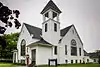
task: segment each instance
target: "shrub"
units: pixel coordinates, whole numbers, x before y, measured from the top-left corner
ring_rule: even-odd
[[[14,63],[15,65],[19,65],[24,66],[27,64],[23,63]]]
[[[8,63],[12,63],[14,61],[11,59],[0,59],[0,62]]]

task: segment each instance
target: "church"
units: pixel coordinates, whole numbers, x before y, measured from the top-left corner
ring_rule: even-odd
[[[87,63],[92,61],[87,54],[88,53],[84,50],[83,46],[84,46],[79,35],[78,34],[78,33],[74,25],[73,24],[63,29],[60,29],[60,23],[62,23],[58,20],[60,19],[59,17],[62,12],[61,11],[52,0],[50,0],[41,12],[42,17],[43,15],[42,29],[25,23],[23,23],[19,38],[18,39],[17,48],[18,49],[13,51],[13,62],[16,63],[23,63],[27,64],[27,63],[29,64],[34,63],[36,65],[47,65],[50,60],[56,60],[57,62],[57,64],[66,64],[81,63],[85,62]]]

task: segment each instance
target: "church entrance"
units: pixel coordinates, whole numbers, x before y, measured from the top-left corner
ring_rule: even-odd
[[[34,49],[31,51],[32,59],[32,65],[35,65],[36,63],[36,49]]]

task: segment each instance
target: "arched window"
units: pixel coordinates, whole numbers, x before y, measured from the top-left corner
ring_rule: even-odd
[[[76,44],[77,44],[75,40],[73,38],[71,41],[71,55],[73,56],[77,56],[77,48]]]
[[[25,51],[26,41],[23,39],[21,42],[21,56],[25,56]]]
[[[74,46],[76,46],[76,42],[75,39],[72,39],[71,41],[71,45]]]

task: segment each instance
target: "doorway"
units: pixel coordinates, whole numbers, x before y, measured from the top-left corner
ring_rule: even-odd
[[[31,51],[32,59],[32,63],[31,64],[35,65],[36,63],[36,49],[34,49]]]
[[[16,63],[16,53],[14,53],[14,63]]]

